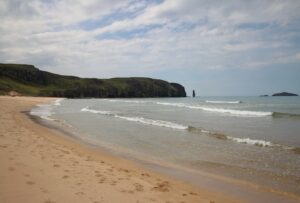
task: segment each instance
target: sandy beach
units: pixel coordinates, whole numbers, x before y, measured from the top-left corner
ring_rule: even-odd
[[[194,187],[186,183],[147,170],[138,164],[89,147],[79,142],[55,132],[34,122],[26,116],[26,112],[34,105],[51,101],[54,98],[24,97],[9,97],[1,96],[0,101],[0,160],[1,164],[0,169],[0,202],[28,202],[32,203],[37,202],[51,203],[58,202],[90,202],[94,203],[103,202],[176,202],[180,203],[187,202],[205,202],[210,203],[225,202],[241,202],[227,195],[203,188]]]

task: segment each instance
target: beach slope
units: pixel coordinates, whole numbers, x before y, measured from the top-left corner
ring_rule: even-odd
[[[239,202],[230,197],[220,193],[209,191],[203,188],[197,188],[162,175],[148,171],[136,163],[117,157],[111,155],[106,152],[102,152],[98,149],[93,149],[38,124],[29,119],[26,113],[32,106],[41,103],[50,102],[54,98],[24,97],[10,97],[2,96],[0,99],[0,166],[0,202],[26,202],[30,203],[41,202],[47,203],[62,202],[89,202],[93,203],[102,202],[161,202],[165,203],[169,202],[205,202],[209,203],[216,202]]]

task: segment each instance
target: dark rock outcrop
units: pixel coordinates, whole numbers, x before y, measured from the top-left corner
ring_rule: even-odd
[[[40,96],[63,97],[72,98],[81,98],[90,97],[99,98],[110,97],[108,98],[123,97],[186,97],[186,93],[184,87],[179,84],[156,79],[140,77],[103,79],[89,78],[82,78],[71,76],[64,76],[40,70],[31,65],[15,64],[0,64],[0,94],[7,94],[12,91],[18,92],[18,93],[23,95]]]
[[[282,93],[276,93],[271,96],[299,96],[297,94],[285,92],[280,92]]]

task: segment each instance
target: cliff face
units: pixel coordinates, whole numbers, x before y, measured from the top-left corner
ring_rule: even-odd
[[[82,78],[71,76],[65,76],[42,71],[31,65],[13,64],[0,64],[0,94],[6,94],[11,91],[15,91],[22,95],[41,96],[66,97],[71,98],[76,98],[93,97],[98,98],[111,97],[109,98],[118,97],[185,97],[186,93],[184,88],[182,85],[175,83],[169,83],[165,81],[156,79],[139,77],[127,78],[98,79],[92,78]]]

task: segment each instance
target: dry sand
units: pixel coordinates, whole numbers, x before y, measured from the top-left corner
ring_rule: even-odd
[[[115,202],[129,203],[141,202],[139,203],[150,202],[177,203],[200,202],[215,203],[240,202],[227,195],[201,188],[197,188],[187,184],[147,170],[136,163],[88,147],[83,144],[54,132],[45,127],[37,124],[28,118],[24,112],[39,103],[48,102],[54,98],[22,97],[9,97],[1,96],[0,102],[0,203],[12,202],[33,203],[38,202],[42,203],[67,202],[89,202],[93,203],[102,202],[114,203]]]

